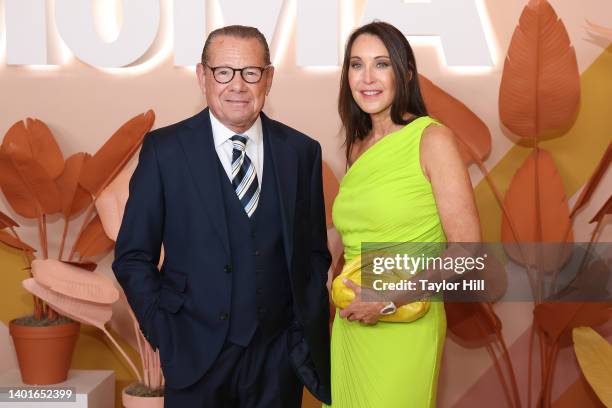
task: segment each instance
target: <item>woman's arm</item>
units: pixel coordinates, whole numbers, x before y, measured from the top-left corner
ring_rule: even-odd
[[[430,181],[441,221],[448,242],[481,242],[480,225],[471,183],[466,167],[460,155],[456,139],[452,131],[444,126],[431,125],[423,132],[420,148],[420,161],[424,174]]]

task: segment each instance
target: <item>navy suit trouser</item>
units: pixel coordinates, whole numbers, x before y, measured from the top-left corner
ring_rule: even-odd
[[[290,362],[288,354],[286,329],[271,339],[265,339],[258,328],[249,345],[243,347],[226,341],[219,355],[209,370],[195,383],[186,388],[178,389],[166,387],[164,407],[169,408],[299,408],[301,405],[303,386],[296,376]]]

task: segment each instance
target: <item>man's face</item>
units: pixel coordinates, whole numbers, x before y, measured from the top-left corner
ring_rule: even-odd
[[[229,83],[221,84],[216,81],[210,68],[198,63],[197,74],[200,87],[214,116],[227,127],[237,133],[242,133],[249,129],[257,118],[264,105],[265,99],[271,88],[273,75],[273,67],[269,67],[263,74],[260,81],[253,84],[245,82],[239,72],[235,72],[233,79]],[[265,67],[266,63],[264,57],[264,48],[256,38],[239,38],[231,36],[220,35],[214,39],[209,48],[207,65],[211,67],[224,66],[234,68],[243,68],[248,66]]]

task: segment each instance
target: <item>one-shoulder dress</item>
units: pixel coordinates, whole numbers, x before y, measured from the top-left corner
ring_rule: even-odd
[[[332,408],[416,408],[435,407],[438,375],[446,331],[446,320],[443,301],[432,301],[428,312],[422,317],[410,323],[382,322],[370,326],[340,318],[337,313],[333,325],[331,343]],[[346,263],[361,253],[361,242],[409,242],[422,243],[446,241],[430,183],[422,172],[419,148],[423,130],[437,121],[425,115],[415,119],[400,130],[387,135],[369,148],[354,162],[342,180],[332,211],[334,224],[343,239]]]

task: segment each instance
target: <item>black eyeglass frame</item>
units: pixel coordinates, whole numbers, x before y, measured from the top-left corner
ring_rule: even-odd
[[[227,66],[217,66],[213,67],[206,63],[202,64],[207,67],[212,71],[213,77],[215,81],[221,84],[226,84],[230,82],[234,79],[236,72],[240,72],[241,77],[246,83],[253,84],[259,83],[263,77],[263,73],[273,65],[269,64],[263,67],[255,66],[248,66],[241,68],[234,68]],[[220,68],[224,68],[233,72],[229,80],[223,82],[218,80],[215,74],[215,71]],[[245,78],[244,73],[246,69],[257,69],[260,71],[260,75],[257,81],[251,82]]]

